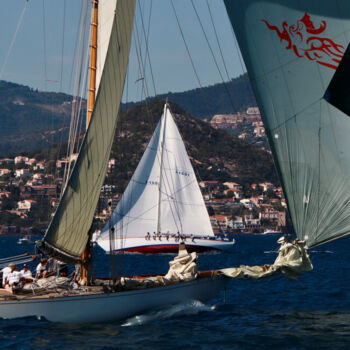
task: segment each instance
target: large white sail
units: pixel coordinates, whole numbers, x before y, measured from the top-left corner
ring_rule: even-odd
[[[81,257],[89,238],[89,232],[105,175],[116,126],[120,102],[123,90],[125,77],[129,54],[134,15],[135,0],[118,0],[115,8],[108,46],[99,89],[90,124],[81,147],[78,158],[66,187],[59,206],[42,241],[38,245],[41,250],[64,261],[81,262]]]
[[[245,61],[254,91],[258,102],[287,200],[294,227],[298,238],[305,240],[310,247],[350,233],[350,120],[348,116],[328,103],[323,97],[350,41],[350,1],[318,0],[297,1],[293,0],[239,0],[233,1],[225,0],[225,4]]]
[[[148,233],[156,232],[158,227],[162,233],[168,232],[172,233],[191,234],[205,236],[213,236],[213,232],[205,204],[192,166],[186,151],[184,143],[173,119],[170,110],[166,107],[141,160],[111,218],[111,225],[115,227],[117,235],[122,235],[127,238],[134,237],[144,237]],[[101,234],[100,239],[109,239],[109,222]]]

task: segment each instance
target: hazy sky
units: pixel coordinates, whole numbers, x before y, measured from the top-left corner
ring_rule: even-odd
[[[22,12],[25,5],[25,0],[1,0],[0,23],[0,72],[2,71],[0,79],[24,84],[42,90],[72,92],[72,64],[80,14],[82,3],[89,0],[29,0],[15,43],[5,66],[4,64]],[[147,24],[151,5],[152,5],[149,46],[151,61],[157,93],[176,92],[200,87],[191,65],[169,0],[138,0],[136,15],[136,24],[141,32],[140,7],[144,16],[144,20]],[[222,82],[190,0],[173,0],[179,20],[202,86]],[[243,68],[240,62],[227,14],[222,0],[208,0],[230,79],[242,73]],[[227,76],[223,66],[208,9],[206,0],[193,0],[211,45],[214,51],[223,77],[227,80]],[[129,65],[128,83],[129,88],[128,101],[141,99],[141,82],[134,83],[140,77],[133,39]],[[151,96],[154,92],[150,78],[149,69],[146,70],[146,78]],[[66,8],[63,57],[62,52],[64,11],[64,3]],[[61,65],[63,61],[63,78],[61,82]],[[46,60],[43,52],[46,45]],[[44,62],[46,62],[46,80]],[[45,16],[42,15],[45,8]]]

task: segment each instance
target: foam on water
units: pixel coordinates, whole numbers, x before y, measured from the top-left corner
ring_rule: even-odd
[[[183,303],[169,306],[169,308],[161,310],[155,312],[151,312],[135,316],[126,320],[121,326],[137,326],[142,325],[156,321],[170,318],[175,317],[187,315],[194,315],[200,312],[209,312],[215,310],[215,306],[206,305],[199,301],[194,300],[192,301]]]

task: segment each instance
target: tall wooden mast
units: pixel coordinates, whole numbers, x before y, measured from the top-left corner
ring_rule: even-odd
[[[96,89],[96,79],[97,57],[97,37],[98,15],[98,6],[99,0],[92,0],[92,9],[90,31],[90,53],[89,76],[89,81],[88,102],[86,128],[88,128],[93,110],[95,101]]]
[[[91,118],[95,102],[96,86],[96,79],[97,57],[97,37],[98,15],[98,8],[99,0],[92,0],[92,8],[90,30],[90,52],[89,75],[88,105],[87,108],[86,129],[88,128]],[[81,284],[87,284],[89,277],[89,268],[91,256],[91,248],[90,244],[91,230],[88,232],[89,238],[86,247],[82,255],[81,273],[80,278]]]

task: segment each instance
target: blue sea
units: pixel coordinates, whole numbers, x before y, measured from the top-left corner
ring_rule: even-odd
[[[262,280],[232,280],[227,291],[204,305],[196,300],[162,310],[139,315],[120,322],[76,325],[55,324],[35,317],[15,320],[0,320],[0,349],[74,349],[78,350],[95,349],[150,349],[154,350],[173,349],[313,349],[350,349],[350,238],[344,238],[316,248],[310,252],[314,266],[314,270],[302,276],[296,281],[289,281],[280,276]],[[229,253],[200,255],[199,261],[201,270],[234,266],[242,264],[260,265],[272,263],[277,255],[277,236],[237,235],[235,248]],[[165,273],[168,268],[168,261],[172,259],[171,255],[125,255],[116,257],[118,265],[126,274]],[[31,245],[16,245],[17,238],[0,237],[0,258],[32,249]],[[96,260],[95,267],[96,275],[107,274],[110,257],[96,246],[95,251]]]

